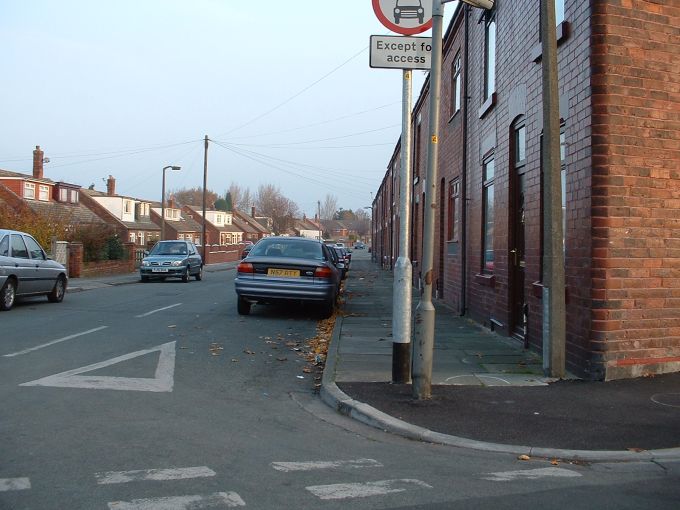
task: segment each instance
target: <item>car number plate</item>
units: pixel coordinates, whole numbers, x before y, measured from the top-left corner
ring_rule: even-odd
[[[273,268],[268,268],[268,276],[292,277],[299,277],[301,271],[297,270],[277,269]]]
[[[153,269],[152,267],[152,272],[157,272],[164,273],[168,272],[168,268],[164,268],[154,267]]]

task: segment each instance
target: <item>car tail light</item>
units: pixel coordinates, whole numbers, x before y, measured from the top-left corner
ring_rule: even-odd
[[[240,273],[254,273],[254,268],[252,264],[250,263],[240,262],[237,267],[237,271]]]
[[[313,275],[318,278],[332,278],[333,274],[332,270],[329,267],[324,266],[316,268],[316,269]]]

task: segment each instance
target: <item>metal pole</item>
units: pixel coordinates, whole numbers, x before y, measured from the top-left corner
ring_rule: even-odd
[[[206,212],[207,190],[207,166],[208,144],[208,135],[205,135],[204,148],[204,167],[203,184],[202,207],[202,222],[203,256],[204,259],[207,259],[207,249],[206,226]]]
[[[161,215],[162,219],[161,220],[161,241],[165,239],[165,217],[164,213],[165,207],[165,173],[168,167],[164,167],[162,171],[162,190],[161,211]]]
[[[444,8],[440,0],[433,0],[432,60],[429,81],[430,109],[429,114],[430,137],[428,148],[428,162],[425,186],[426,191],[423,236],[423,258],[422,263],[423,287],[420,301],[416,309],[415,320],[415,333],[413,371],[413,396],[417,399],[429,399],[431,395],[432,361],[434,342],[435,309],[432,303],[434,244],[434,237],[438,156],[439,110],[441,86],[442,38],[443,12]]]
[[[544,206],[543,303],[543,366],[545,374],[551,377],[563,378],[565,374],[566,320],[563,229],[562,224],[562,204],[560,146],[560,124],[555,7],[553,0],[541,0],[542,73],[543,107],[543,161],[544,185],[543,192]]]
[[[393,335],[392,372],[392,383],[410,383],[411,316],[412,310],[412,265],[408,256],[409,248],[411,196],[411,146],[412,142],[411,123],[412,93],[412,70],[403,70],[401,157],[400,180],[400,209],[399,250],[395,268],[393,287],[393,305],[392,328]]]

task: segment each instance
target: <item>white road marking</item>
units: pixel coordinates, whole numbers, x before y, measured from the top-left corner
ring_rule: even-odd
[[[482,478],[486,480],[503,482],[506,481],[511,481],[519,479],[536,479],[550,477],[566,478],[581,477],[581,474],[571,470],[553,467],[528,470],[522,470],[490,473]]]
[[[135,318],[140,318],[148,316],[158,312],[173,308],[182,305],[182,303],[175,303],[177,304],[170,305],[162,308],[156,309],[140,315],[136,315]]]
[[[320,469],[328,469],[342,467],[356,468],[375,467],[384,467],[381,463],[373,459],[356,459],[358,460],[336,461],[320,461],[298,462],[274,462],[270,465],[276,470],[285,472],[300,471],[308,471]]]
[[[143,499],[139,499],[128,502],[121,501],[109,502],[108,506],[110,510],[198,510],[212,508],[223,508],[242,507],[246,505],[242,498],[235,492],[220,492],[204,496],[198,495],[193,495]]]
[[[0,477],[0,492],[12,491],[21,490],[26,490],[31,488],[31,486],[29,478],[13,478],[1,479]]]
[[[306,490],[323,500],[331,500],[357,498],[384,495],[392,493],[398,493],[406,491],[409,487],[414,485],[421,488],[431,488],[433,487],[419,480],[411,479],[395,479],[372,482],[339,484],[312,486],[306,487]]]
[[[109,360],[64,372],[19,385],[22,386],[40,386],[74,388],[119,390],[128,391],[172,392],[174,384],[175,352],[175,342],[173,341],[156,347],[120,356]],[[83,376],[78,374],[89,372],[151,353],[157,351],[161,351],[154,378],[137,378],[102,376]]]
[[[198,467],[141,470],[125,471],[118,471],[95,473],[95,477],[98,484],[114,484],[141,481],[158,481],[188,479],[216,476],[215,472],[207,467],[203,466]]]
[[[95,332],[102,330],[107,328],[109,326],[103,326],[95,328],[82,332],[71,335],[37,346],[13,353],[2,355],[5,357],[13,357],[29,353],[40,349],[72,339]]]

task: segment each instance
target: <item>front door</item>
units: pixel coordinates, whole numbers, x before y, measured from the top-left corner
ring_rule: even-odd
[[[512,327],[511,331],[515,336],[524,340],[527,332],[526,316],[525,281],[525,197],[526,185],[525,174],[515,174],[515,180],[511,224],[511,242],[509,256],[510,277],[511,323]]]

